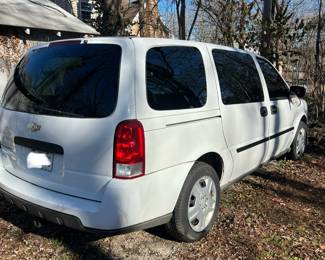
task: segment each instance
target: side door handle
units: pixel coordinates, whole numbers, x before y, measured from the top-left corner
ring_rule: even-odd
[[[266,117],[268,114],[268,112],[267,107],[263,106],[260,108],[260,113],[262,117]]]
[[[270,109],[271,107],[271,114],[276,114],[278,110],[276,105],[271,105]]]

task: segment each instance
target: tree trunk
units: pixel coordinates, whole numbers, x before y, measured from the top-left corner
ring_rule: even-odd
[[[178,25],[179,39],[185,40],[186,38],[186,19],[185,15],[186,7],[186,0],[175,0],[177,16]]]
[[[323,6],[323,0],[319,0],[319,6],[318,21],[316,39],[316,43],[315,62],[315,72],[314,83],[314,87],[317,87],[317,84],[320,78],[320,48],[321,38],[322,22],[322,18],[323,14],[322,10]]]
[[[245,7],[246,9],[245,1],[243,0],[241,0],[240,7],[240,11],[239,28],[239,34],[238,41],[239,47],[240,49],[244,49],[245,47],[244,34],[245,36]]]
[[[145,13],[144,26],[144,36],[147,37],[156,37],[158,32],[158,20],[159,16],[158,7],[158,0],[147,0],[146,3]]]
[[[139,13],[139,33],[142,38],[144,36],[144,32],[145,14],[144,4],[144,0],[139,0],[139,4],[140,8]]]
[[[105,29],[104,30],[104,34],[114,36],[118,35],[122,35],[124,31],[124,27],[123,18],[121,11],[121,0],[104,0],[104,20],[105,18],[104,25]]]
[[[315,69],[314,84],[315,92],[317,96],[317,102],[319,99],[320,103],[321,111],[324,117],[324,95],[322,87],[322,82],[321,78],[322,78],[321,72],[320,53],[321,36],[321,32],[323,25],[323,0],[319,0],[318,24],[317,27],[316,41],[315,64]]]
[[[265,57],[270,59],[272,55],[271,35],[271,31],[270,29],[272,21],[272,0],[264,0],[263,12],[262,25],[262,29],[261,42],[260,51],[261,55]]]

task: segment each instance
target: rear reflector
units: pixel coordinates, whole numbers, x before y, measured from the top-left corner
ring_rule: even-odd
[[[130,179],[142,176],[145,174],[145,147],[144,132],[142,124],[137,120],[129,120],[121,122],[117,127],[115,134],[114,152],[114,156],[113,177],[121,179]]]

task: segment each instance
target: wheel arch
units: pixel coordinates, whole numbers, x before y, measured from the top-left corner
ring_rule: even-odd
[[[307,115],[304,113],[300,114],[299,117],[298,115],[294,121],[294,135],[296,134],[298,127],[300,123],[300,122],[304,122],[307,126],[308,120]]]
[[[224,163],[222,158],[218,153],[214,152],[208,152],[199,157],[196,161],[199,162],[203,162],[208,164],[213,167],[217,174],[220,182],[221,182],[221,178],[223,177]]]
[[[301,122],[301,121],[305,123],[307,126],[308,121],[307,120],[307,116],[304,114],[301,118],[299,122]]]
[[[296,136],[297,132],[300,122],[304,122],[307,126],[308,120],[307,115],[304,113],[303,113],[295,119],[293,127],[294,127],[293,134],[291,138],[290,145],[291,145],[294,140],[295,136]]]

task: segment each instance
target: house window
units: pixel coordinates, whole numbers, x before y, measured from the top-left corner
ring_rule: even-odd
[[[90,1],[88,0],[81,0],[80,3],[80,15],[81,20],[85,21],[86,22],[90,22],[91,18],[92,9],[92,5]]]

